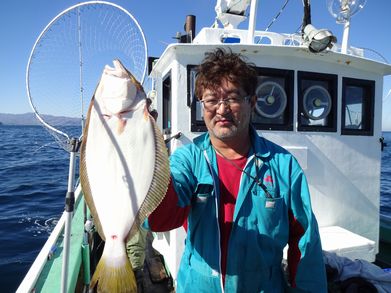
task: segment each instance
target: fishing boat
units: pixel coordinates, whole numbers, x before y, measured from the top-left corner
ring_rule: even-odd
[[[257,1],[217,1],[215,9],[218,22],[212,27],[204,27],[196,34],[196,16],[190,15],[186,16],[185,32],[157,58],[150,58],[149,75],[153,82],[149,94],[159,114],[157,122],[164,131],[169,152],[187,143],[206,130],[202,115],[200,103],[194,93],[196,67],[204,57],[205,52],[221,47],[243,55],[256,66],[258,74],[257,101],[252,117],[252,123],[260,134],[290,151],[298,160],[308,179],[313,209],[318,221],[323,249],[349,259],[359,259],[389,267],[390,263],[391,228],[380,224],[380,191],[381,153],[385,145],[382,135],[382,105],[383,77],[391,74],[391,64],[368,58],[364,49],[353,47],[348,43],[350,13],[343,10],[334,12],[345,24],[344,35],[341,44],[336,43],[336,37],[327,29],[315,29],[310,20],[309,1],[304,1],[304,12],[303,29],[301,33],[285,34],[255,30]],[[75,191],[75,204],[72,218],[66,292],[80,292],[88,285],[91,273],[90,259],[97,251],[91,248],[92,229],[86,231],[86,226],[90,226],[88,211],[85,207],[82,191],[79,185]],[[64,213],[16,292],[58,292],[63,268],[64,228],[67,217]],[[163,255],[167,270],[175,283],[186,235],[183,227],[172,231],[154,234],[153,247]],[[249,24],[248,29],[238,29],[238,25],[247,19]],[[345,3],[348,10],[358,8],[349,6],[352,1],[336,1],[336,3]]]

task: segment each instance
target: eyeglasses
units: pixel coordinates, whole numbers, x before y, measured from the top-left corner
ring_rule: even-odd
[[[213,98],[202,100],[201,101],[202,104],[205,110],[209,111],[213,111],[218,109],[222,103],[226,106],[230,107],[230,109],[238,107],[244,102],[246,102],[250,99],[250,95],[245,97],[232,97],[217,99],[218,98]]]

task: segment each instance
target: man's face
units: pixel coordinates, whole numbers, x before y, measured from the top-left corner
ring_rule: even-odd
[[[202,99],[204,111],[204,120],[210,134],[216,138],[222,140],[226,140],[248,134],[248,128],[251,116],[252,103],[246,96],[245,91],[228,80],[224,79],[216,92],[209,89],[205,89],[202,96]],[[231,102],[232,103],[225,102],[227,103],[221,102],[213,107],[208,107],[208,101],[219,100],[223,99]]]

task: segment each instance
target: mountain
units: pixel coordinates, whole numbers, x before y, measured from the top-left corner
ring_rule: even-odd
[[[16,114],[0,113],[0,125],[42,125],[40,121],[37,119],[35,114],[33,113]],[[59,125],[63,126],[68,125],[72,126],[77,125],[75,126],[81,125],[80,118],[75,118],[60,116],[42,115],[43,120],[52,126]]]

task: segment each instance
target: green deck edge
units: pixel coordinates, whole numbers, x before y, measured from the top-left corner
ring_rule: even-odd
[[[74,215],[72,219],[70,247],[69,251],[70,253],[69,257],[68,280],[67,292],[74,292],[76,287],[78,277],[82,261],[82,246],[84,234],[84,214],[83,210],[84,202],[84,197],[80,196],[75,205]],[[52,293],[61,291],[61,280],[63,256],[63,237],[64,229],[63,229],[59,238],[56,243],[57,247],[52,257],[46,263],[35,285],[36,292],[45,292]]]

